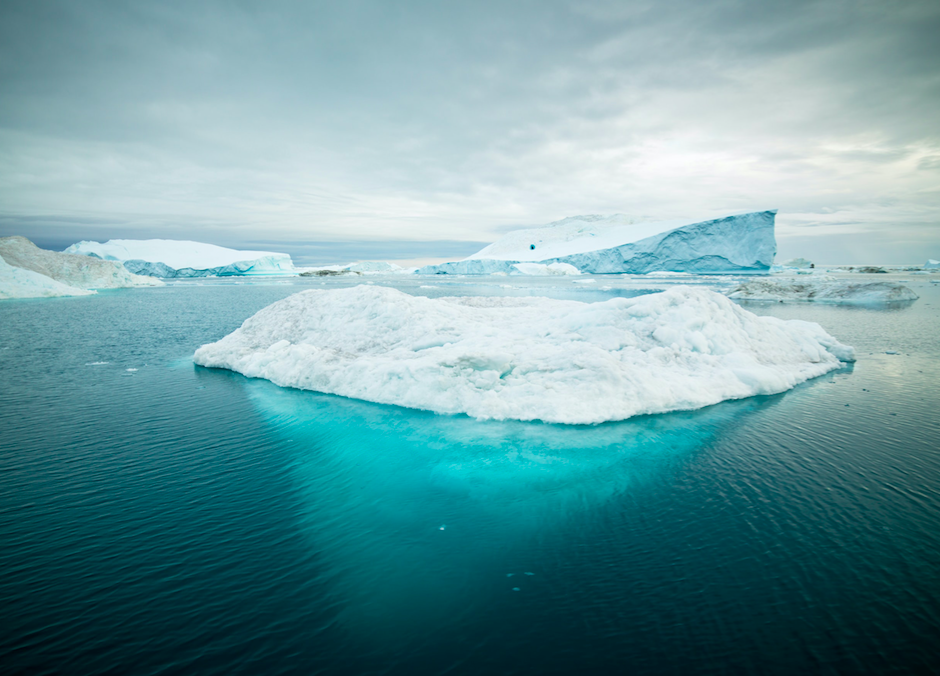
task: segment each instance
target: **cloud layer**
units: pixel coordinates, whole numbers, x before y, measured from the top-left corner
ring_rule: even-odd
[[[827,2],[583,2],[105,3],[4,3],[0,14],[0,230],[41,237],[182,236],[219,243],[492,240],[509,226],[543,223],[576,213],[623,213],[669,218],[778,207],[781,253],[837,260],[851,243],[854,258],[902,262],[940,256],[940,40],[940,6],[933,2]]]

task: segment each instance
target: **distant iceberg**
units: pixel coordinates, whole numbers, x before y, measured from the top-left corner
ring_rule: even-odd
[[[115,239],[104,243],[84,241],[69,246],[65,252],[97,257],[106,260],[123,262],[125,267],[136,274],[167,278],[292,274],[296,272],[289,254],[260,251],[237,250],[194,241],[153,239],[147,240]]]
[[[11,266],[0,255],[0,300],[23,298],[33,298],[92,295],[96,292],[78,288],[57,281],[47,276],[32,270]]]
[[[838,342],[817,324],[755,316],[715,291],[681,286],[658,293],[591,304],[534,297],[418,297],[390,288],[361,285],[346,289],[305,291],[283,299],[258,312],[232,334],[196,350],[193,361],[202,366],[224,368],[281,385],[449,414],[465,413],[480,419],[540,420],[555,423],[586,424],[625,419],[636,415],[695,409],[725,400],[781,392],[854,359],[853,349]]]
[[[940,261],[932,259],[928,259],[924,265],[924,269],[940,269]]]
[[[119,263],[41,249],[24,236],[0,238],[0,256],[4,261],[2,297],[10,298],[88,295],[91,289],[124,288],[142,286],[163,286],[159,280],[130,273]]]
[[[785,302],[815,302],[837,304],[872,304],[906,302],[918,299],[917,295],[909,288],[899,283],[891,282],[855,282],[841,281],[832,277],[824,276],[819,278],[799,279],[761,279],[751,280],[739,285],[728,292],[729,299],[742,300]]]
[[[741,273],[767,273],[773,263],[776,247],[774,232],[775,210],[727,216],[704,221],[675,221],[656,223],[635,223],[623,215],[571,217],[540,228],[513,231],[465,260],[418,268],[418,274],[475,274],[514,273],[514,264],[532,262],[544,264],[566,263],[585,273],[624,273],[641,274],[666,271],[706,274]]]

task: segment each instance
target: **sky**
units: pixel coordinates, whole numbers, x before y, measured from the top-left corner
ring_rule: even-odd
[[[940,252],[940,1],[853,2],[595,1],[347,2],[0,1],[0,236],[22,234],[52,249],[85,239],[161,237],[288,252],[301,262],[346,262],[357,259],[422,260],[463,258],[507,232],[580,214],[613,214],[661,220],[777,208],[778,261],[797,256],[828,263],[920,263]]]

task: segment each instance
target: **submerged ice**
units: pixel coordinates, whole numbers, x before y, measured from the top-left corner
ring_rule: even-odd
[[[659,293],[592,304],[543,298],[469,297],[428,298],[412,296],[390,288],[363,285],[345,289],[304,291],[267,306],[222,340],[198,348],[193,361],[202,366],[224,368],[286,386],[442,413],[464,413],[480,419],[515,419],[577,424],[622,420],[637,415],[699,408],[725,400],[781,392],[854,359],[854,352],[813,323],[756,316],[714,291],[681,286]]]

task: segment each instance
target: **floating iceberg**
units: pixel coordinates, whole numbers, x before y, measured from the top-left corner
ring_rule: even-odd
[[[807,379],[824,374],[853,359],[854,352],[813,323],[756,316],[714,291],[681,286],[659,293],[592,304],[531,297],[417,297],[389,288],[362,285],[345,289],[304,291],[267,306],[222,340],[199,348],[193,358],[197,365],[228,369],[280,385],[449,414],[465,413],[480,419],[515,419],[577,424],[622,420],[636,415],[695,409],[729,399],[782,392]]]
[[[162,286],[162,282],[148,277],[139,276],[129,272],[119,263],[41,249],[25,237],[14,236],[0,239],[0,254],[9,266],[37,273],[65,285],[85,290],[90,289],[123,288],[141,286]],[[57,288],[44,283],[42,288],[51,289]],[[50,295],[85,295],[77,294],[54,293]]]
[[[940,261],[932,259],[928,259],[924,265],[924,269],[940,269]]]
[[[839,281],[832,277],[825,276],[813,279],[767,279],[751,280],[736,287],[728,293],[729,298],[737,300],[771,301],[778,302],[791,301],[816,302],[842,304],[868,304],[915,301],[918,297],[911,289],[901,284],[892,282],[874,282],[862,283]]]
[[[47,276],[32,270],[11,266],[0,255],[0,300],[20,298],[30,298],[92,295],[96,292],[74,287],[57,281]]]
[[[67,253],[81,254],[112,261],[121,261],[128,270],[137,274],[163,278],[295,274],[295,270],[289,255],[283,253],[237,250],[194,241],[153,239],[149,240],[134,240],[116,239],[103,243],[84,241],[72,245],[66,249]]]
[[[705,221],[674,221],[659,223],[635,223],[623,215],[570,217],[541,228],[513,231],[465,260],[422,267],[418,274],[477,274],[512,273],[514,264],[524,262],[569,264],[586,273],[624,273],[643,274],[656,271],[688,272],[707,274],[734,273],[765,273],[770,270],[776,250],[774,231],[775,210],[729,216]]]
[[[809,269],[814,267],[813,262],[804,258],[794,258],[780,264],[781,268],[802,269]]]

